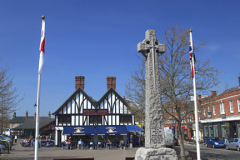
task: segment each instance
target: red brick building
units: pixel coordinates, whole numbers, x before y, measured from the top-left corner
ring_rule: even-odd
[[[202,98],[199,95],[198,107],[199,107],[201,111],[199,117],[200,115],[200,121],[201,125],[200,125],[203,129],[203,138],[208,137],[218,137],[224,139],[225,135],[228,134],[228,137],[231,138],[235,135],[233,134],[236,133],[237,137],[240,137],[240,76],[238,77],[239,85],[225,90],[217,95],[216,91],[212,91],[212,92],[211,96],[206,97]]]

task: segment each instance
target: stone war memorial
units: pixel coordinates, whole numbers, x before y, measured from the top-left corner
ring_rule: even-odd
[[[158,57],[165,52],[165,45],[160,43],[156,38],[156,30],[147,30],[146,32],[145,39],[137,45],[137,49],[145,58],[145,73],[146,77],[145,96],[145,148],[139,148],[135,155],[135,160],[178,160],[175,150],[170,148],[166,148],[165,143],[164,130],[163,107],[161,104],[160,81],[160,75],[159,68]]]

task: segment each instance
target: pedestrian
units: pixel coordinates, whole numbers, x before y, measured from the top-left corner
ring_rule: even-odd
[[[17,143],[17,135],[15,135],[15,139],[14,137],[15,140],[15,143]]]
[[[229,142],[228,141],[228,135],[226,133],[225,138],[225,143]]]
[[[237,138],[236,134],[235,132],[233,137],[236,138]]]
[[[120,149],[124,149],[124,143],[122,139],[121,139],[119,143]]]

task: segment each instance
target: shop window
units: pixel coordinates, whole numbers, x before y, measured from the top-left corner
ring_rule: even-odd
[[[213,127],[211,126],[209,126],[209,137],[213,137]]]
[[[220,104],[220,114],[225,114],[225,112],[224,103],[222,101]]]
[[[217,125],[214,125],[213,127],[214,137],[218,137],[218,129]]]
[[[66,125],[71,124],[71,116],[69,115],[59,115],[59,117],[58,121],[59,125],[64,125],[65,124]]]
[[[231,113],[235,112],[233,110],[233,101],[231,99],[229,102],[230,109],[230,113]]]
[[[132,115],[120,115],[120,123],[132,123]]]
[[[204,126],[204,136],[207,137],[208,137],[208,127],[206,126]]]
[[[222,137],[224,139],[226,134],[230,135],[229,134],[229,123],[225,123],[224,125],[221,125]]]
[[[89,116],[89,123],[92,124],[102,124],[102,116],[101,115],[97,115],[95,116]]]
[[[215,105],[213,105],[213,115],[216,115]]]

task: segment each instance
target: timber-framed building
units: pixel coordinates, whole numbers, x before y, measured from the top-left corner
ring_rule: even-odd
[[[84,90],[84,84],[85,76],[75,76],[75,90],[71,96],[54,112],[56,124],[55,129],[55,145],[60,145],[61,142],[67,140],[70,136],[77,141],[81,139],[85,140],[86,142],[90,141],[94,141],[95,143],[99,141],[103,142],[109,139],[109,140],[119,142],[121,138],[127,143],[129,140],[129,128],[135,127],[135,117],[130,112],[128,104],[125,102],[124,97],[121,97],[116,91],[116,77],[111,76],[107,77],[107,91],[102,97],[99,101],[96,101],[89,96]]]

